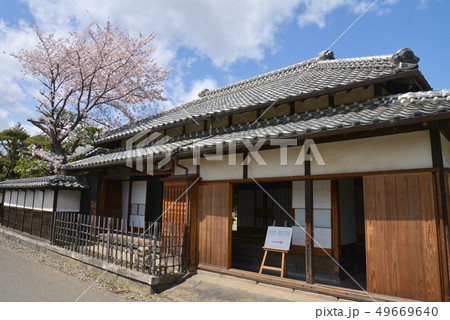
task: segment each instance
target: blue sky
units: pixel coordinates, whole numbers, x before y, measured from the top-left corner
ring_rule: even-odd
[[[222,1],[202,0],[191,1],[181,0],[135,0],[129,1],[110,0],[1,0],[0,5],[0,130],[20,120],[31,134],[37,132],[26,120],[34,115],[34,99],[39,87],[32,79],[22,77],[20,64],[6,53],[32,48],[36,42],[31,27],[37,23],[44,32],[52,32],[64,37],[70,30],[81,30],[92,21],[80,6],[102,23],[108,19],[135,34],[153,32],[156,36],[154,44],[158,49],[156,53],[159,63],[173,70],[166,84],[166,89],[174,99],[166,103],[166,107],[195,98],[198,92],[205,88],[211,89],[312,58],[330,46],[339,36],[373,1],[359,0],[235,0]],[[365,16],[332,47],[336,58],[367,56],[396,53],[400,48],[409,47],[421,58],[420,69],[435,90],[450,88],[450,35],[450,1],[438,0],[379,0]]]

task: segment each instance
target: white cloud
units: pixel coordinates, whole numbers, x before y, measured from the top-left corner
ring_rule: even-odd
[[[191,84],[191,88],[189,92],[185,92],[180,98],[183,102],[189,101],[194,99],[198,99],[198,95],[201,91],[205,89],[212,90],[218,87],[217,82],[213,79],[209,77],[201,80],[196,80]]]
[[[129,29],[134,34],[141,32],[145,34],[152,32],[157,36],[155,43],[158,49],[158,56],[161,62],[166,64],[176,57],[176,52],[181,46],[189,48],[201,56],[209,57],[216,66],[224,67],[240,59],[263,59],[265,49],[272,48],[275,42],[275,36],[279,26],[286,21],[294,17],[296,6],[303,0],[266,0],[263,4],[258,0],[238,0],[220,1],[199,0],[195,1],[175,0],[170,1],[164,0],[136,0],[132,3],[120,0],[102,0],[98,1],[78,0],[78,3],[103,25],[107,19]],[[31,11],[37,22],[44,31],[63,32],[72,28],[84,26],[91,22],[89,16],[72,1],[55,0],[51,1],[35,0],[22,0],[29,5]]]
[[[264,59],[266,52],[272,52],[278,48],[276,36],[281,26],[295,18],[301,27],[314,23],[323,29],[326,25],[327,17],[338,8],[345,7],[356,14],[363,12],[373,1],[367,0],[232,0],[225,1],[195,0],[188,1],[182,0],[135,0],[131,3],[123,0],[100,0],[96,1],[86,0],[68,1],[64,0],[21,0],[29,5],[30,10],[43,31],[63,34],[73,29],[80,29],[92,22],[91,18],[84,10],[88,11],[90,15],[102,24],[109,20],[129,29],[134,34],[141,32],[145,34],[152,32],[157,36],[155,43],[159,60],[165,66],[177,57],[177,51],[182,47],[189,48],[201,57],[208,57],[216,67],[225,68],[236,61],[250,59],[258,61]],[[377,3],[378,13],[389,12],[388,8],[400,0],[382,0]]]
[[[278,49],[277,36],[284,24],[297,20],[300,27],[312,24],[324,28],[327,24],[328,17],[339,8],[346,8],[357,15],[366,9],[372,0],[235,0],[222,1],[200,0],[135,0],[131,1],[115,0],[77,0],[77,2],[102,24],[109,20],[123,28],[128,28],[134,35],[154,33],[156,37],[154,44],[157,48],[157,58],[162,65],[173,64],[182,59],[178,55],[181,48],[193,51],[193,57],[184,60],[183,65],[172,77],[167,86],[171,88],[174,96],[180,102],[196,96],[203,87],[217,87],[217,82],[210,77],[191,82],[188,86],[183,83],[183,69],[188,69],[197,59],[209,59],[215,67],[225,69],[236,61],[253,60],[263,65],[266,52],[272,53]],[[28,5],[31,13],[43,32],[54,32],[59,36],[64,35],[73,30],[80,30],[93,21],[73,0],[20,0]],[[23,82],[18,61],[0,52],[0,107],[9,112],[9,116],[13,117],[18,110],[25,115],[32,112],[32,108],[25,107],[36,90],[36,86],[27,79]],[[12,52],[33,47],[36,40],[29,23],[20,20],[14,29],[0,19],[0,47],[2,51]],[[387,9],[400,0],[379,0],[376,11]]]
[[[9,127],[10,122],[16,119],[23,119],[31,116],[34,110],[27,105],[28,96],[27,92],[33,92],[35,84],[31,78],[23,76],[21,72],[21,64],[14,58],[10,56],[10,53],[17,52],[23,48],[32,48],[36,42],[32,29],[23,21],[19,21],[19,28],[13,28],[8,26],[4,20],[0,19],[0,47],[2,51],[0,53],[0,110],[3,118],[9,121],[2,120],[2,128]]]
[[[300,27],[303,27],[310,24],[315,24],[321,28],[325,28],[327,24],[327,18],[331,13],[340,8],[346,8],[355,14],[361,14],[375,2],[371,0],[303,0],[303,12],[298,17],[298,23]],[[372,9],[374,11],[378,14],[386,14],[391,12],[391,7],[400,1],[398,0],[385,0],[383,1],[379,1],[375,3]],[[423,1],[425,0],[418,0]]]
[[[175,50],[182,46],[190,48],[200,55],[209,57],[215,66],[224,67],[240,59],[251,59],[260,60],[264,58],[264,49],[273,45],[278,25],[287,19],[292,18],[295,11],[295,7],[299,1],[295,0],[280,1],[274,0],[265,1],[263,6],[258,0],[206,1],[187,1],[179,0],[170,2],[162,0],[153,2],[151,8],[138,16],[138,21],[128,21],[129,25],[147,26],[149,31],[153,30],[158,36],[158,41],[164,41],[161,46]],[[117,3],[122,1],[113,0]]]
[[[176,105],[184,103],[199,98],[198,95],[202,90],[207,89],[211,90],[216,89],[218,85],[217,81],[210,77],[207,77],[203,79],[199,79],[192,81],[187,87],[182,76],[175,76],[168,84],[167,86],[171,93],[170,99],[163,104],[163,108],[170,108]]]

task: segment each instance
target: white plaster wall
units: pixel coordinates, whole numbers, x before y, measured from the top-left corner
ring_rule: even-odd
[[[430,139],[428,131],[416,132],[369,138],[327,143],[317,145],[319,151],[325,163],[325,166],[319,166],[314,160],[311,165],[312,175],[325,174],[359,172],[389,170],[414,169],[419,168],[432,168],[432,163]]]
[[[243,154],[236,154],[236,165],[230,164],[230,160],[229,155],[224,155],[222,160],[213,160],[209,159],[201,158],[200,165],[200,176],[204,181],[213,180],[243,179],[243,168],[242,164],[243,160]],[[217,156],[216,159],[220,159]]]
[[[45,190],[44,196],[44,200],[43,211],[53,211],[54,190]]]
[[[33,209],[38,210],[42,210],[43,201],[44,193],[44,192],[40,190],[36,190],[35,193],[35,197],[34,202]]]
[[[12,192],[11,199],[11,203],[10,201],[11,206],[15,207],[17,204],[18,195],[18,191],[17,190],[13,190]]]
[[[184,166],[188,168],[189,172],[189,174],[195,174],[196,172],[196,166],[193,165],[193,159],[189,158],[191,159],[184,159],[179,161],[179,164]],[[174,168],[174,175],[183,175],[185,174],[185,170],[175,165]]]
[[[424,168],[432,167],[431,149],[429,131],[416,132],[369,138],[320,144],[316,145],[325,163],[324,167],[318,165],[314,158],[311,165],[312,175],[389,170],[394,170]],[[265,150],[258,152],[267,165],[259,164],[253,158],[248,166],[248,178],[255,178],[286,177],[293,176],[300,176],[304,174],[304,165],[294,165],[301,152],[301,146],[287,147],[287,165],[281,164],[281,152],[280,148]],[[237,165],[228,165],[228,156],[224,156],[222,161],[213,161],[201,158],[200,176],[204,180],[242,179],[243,172],[242,168],[243,154],[237,154]],[[450,165],[450,143],[446,141],[442,149],[447,148],[445,153],[446,163]],[[192,159],[179,161],[182,164],[188,166],[190,173],[195,173],[195,168],[192,164]],[[176,167],[175,174],[184,174],[184,170]]]
[[[444,167],[449,168],[450,166],[450,143],[447,139],[446,137],[441,134],[440,134],[442,150],[442,154],[443,158]]]
[[[11,192],[10,190],[6,190],[4,194],[5,199],[4,200],[4,206],[8,206],[8,208],[11,204]]]
[[[59,190],[58,192],[57,207],[57,212],[80,212],[81,192],[82,191],[66,190]]]
[[[252,159],[248,166],[248,177],[251,178],[279,177],[296,176],[300,176],[304,174],[304,165],[295,165],[295,163],[300,154],[302,146],[296,146],[292,147],[287,147],[287,165],[281,164],[281,149],[279,148],[268,150],[259,151],[259,153],[267,165],[261,165],[256,162],[256,160]]]
[[[26,192],[21,190],[20,192],[19,190],[19,193],[17,203],[17,207],[19,208],[23,208],[25,205],[25,200]]]
[[[32,209],[34,196],[34,192],[31,190],[27,190],[26,193],[25,208],[28,209]]]

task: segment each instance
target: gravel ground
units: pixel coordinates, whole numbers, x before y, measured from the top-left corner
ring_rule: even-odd
[[[117,299],[125,301],[146,302],[162,302],[173,301],[163,294],[147,294],[143,292],[135,291],[130,290],[126,285],[117,282],[117,281],[107,278],[107,274],[99,279],[100,274],[89,270],[87,268],[67,262],[61,259],[39,252],[27,247],[6,239],[0,235],[0,246],[5,249],[13,252],[35,263],[38,263],[46,267],[54,269],[64,273],[86,283],[86,288],[95,281],[94,287],[99,291],[106,293],[113,296]]]

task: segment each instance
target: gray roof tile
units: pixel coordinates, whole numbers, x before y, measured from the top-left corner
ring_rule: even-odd
[[[207,131],[199,134],[194,138],[190,135],[179,137],[162,145],[152,145],[139,149],[128,150],[124,148],[111,151],[105,154],[95,156],[67,164],[66,169],[81,169],[99,165],[123,163],[128,156],[134,159],[141,154],[153,153],[155,157],[160,157],[166,152],[170,151],[174,152],[177,148],[188,151],[197,148],[205,148],[219,144],[239,143],[245,140],[254,140],[264,138],[284,138],[316,132],[330,131],[353,127],[370,125],[374,123],[393,123],[397,121],[425,116],[434,114],[445,113],[450,117],[450,90],[414,92],[404,94],[394,95],[369,100],[363,103],[353,104],[311,112],[307,112],[286,117],[260,121],[255,124],[250,123],[228,128],[215,129],[212,138]]]
[[[145,130],[155,130],[159,127],[183,121],[195,122],[190,117],[197,118],[212,115],[219,115],[231,110],[241,112],[248,108],[261,104],[265,104],[295,96],[303,95],[367,80],[377,79],[417,67],[416,63],[407,65],[401,69],[398,60],[394,59],[395,55],[384,55],[382,56],[329,60],[323,60],[316,58],[296,64],[207,92],[200,98],[180,105],[168,110],[139,120],[109,131],[99,138],[95,143],[100,143],[124,138]],[[413,55],[412,51],[408,51]]]
[[[86,189],[89,187],[87,183],[81,179],[76,177],[70,176],[55,175],[53,176],[49,176],[32,178],[11,180],[7,180],[0,183],[0,189],[27,189],[50,188],[80,189]]]

